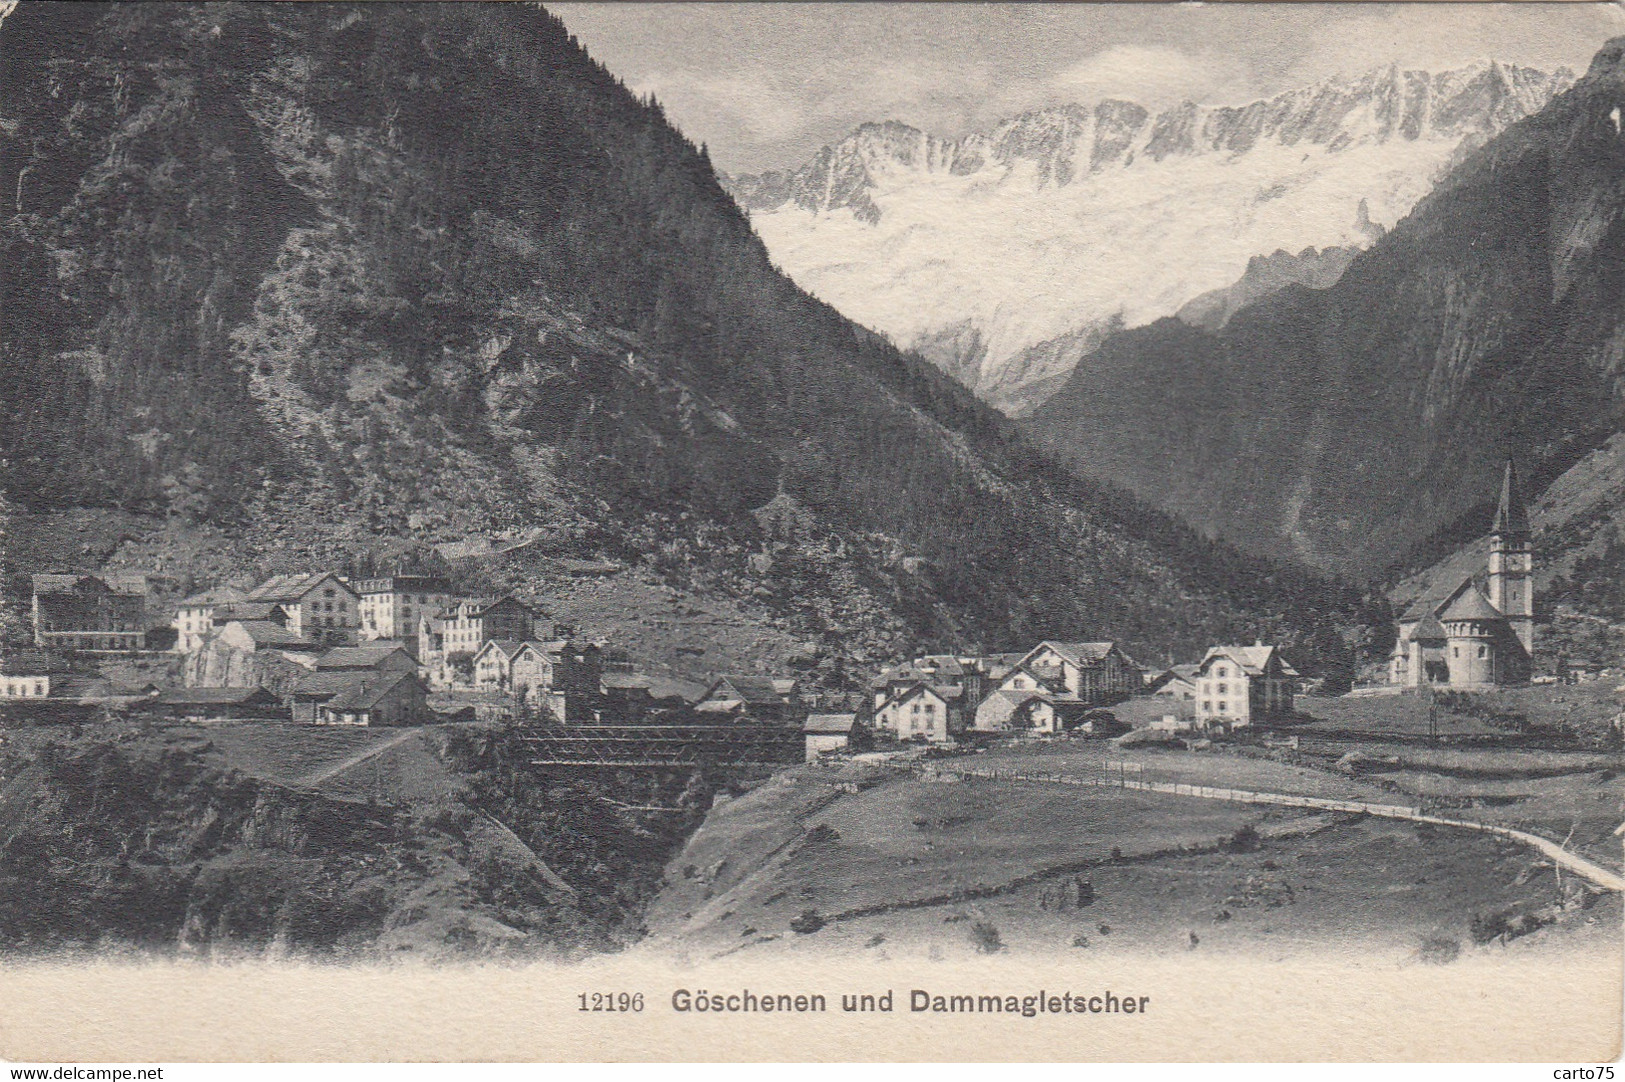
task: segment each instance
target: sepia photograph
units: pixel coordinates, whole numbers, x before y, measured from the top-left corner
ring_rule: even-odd
[[[1625,10],[1618,3],[10,3],[0,7],[0,1049],[6,1060],[1612,1060],[1620,1054],[1625,938]]]

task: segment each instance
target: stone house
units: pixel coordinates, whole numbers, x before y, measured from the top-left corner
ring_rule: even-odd
[[[411,643],[410,651],[416,652],[419,622],[423,617],[439,614],[453,604],[454,596],[449,581],[439,576],[398,575],[387,577],[358,580],[351,584],[359,596],[360,634],[362,639],[406,640]]]
[[[242,591],[228,585],[192,595],[178,602],[176,615],[172,623],[176,633],[175,652],[189,654],[202,648],[205,641],[214,631],[216,612],[243,601],[247,595]]]
[[[330,646],[355,645],[359,635],[359,595],[334,572],[313,573],[276,576],[262,584],[247,595],[246,601],[276,604],[287,614],[287,627],[294,635]]]

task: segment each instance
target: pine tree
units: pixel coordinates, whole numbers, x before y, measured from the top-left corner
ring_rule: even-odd
[[[19,593],[15,587],[18,574],[13,555],[12,541],[14,528],[14,511],[3,490],[0,490],[0,653],[27,645],[32,638]],[[0,476],[8,475],[7,463],[0,459]]]

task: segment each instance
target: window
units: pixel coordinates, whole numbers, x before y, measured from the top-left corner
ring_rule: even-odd
[[[1487,656],[1486,646],[1481,643],[1478,647],[1477,656],[1482,659]]]
[[[1218,704],[1218,709],[1221,714],[1227,712],[1227,703],[1224,701],[1220,701]]]
[[[1227,693],[1227,684],[1223,683],[1219,683],[1217,688],[1218,694],[1223,694]]]
[[[1203,713],[1212,713],[1212,705],[1211,701],[1203,701],[1202,706]]]
[[[37,696],[43,696],[46,694],[44,682],[36,682],[34,685],[34,694]]]
[[[1227,666],[1221,665],[1216,668],[1216,675],[1223,678],[1228,676]]]
[[[1458,658],[1460,657],[1459,647],[1452,647],[1452,653],[1453,657]]]

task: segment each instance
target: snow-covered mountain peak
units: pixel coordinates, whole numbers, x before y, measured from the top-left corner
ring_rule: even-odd
[[[1196,297],[1235,284],[1253,256],[1309,248],[1362,248],[1406,213],[1458,156],[1544,104],[1575,80],[1567,69],[1551,73],[1488,59],[1445,72],[1406,70],[1396,64],[1328,79],[1241,105],[1182,104],[1154,112],[1134,102],[1113,99],[1035,109],[959,138],[943,138],[896,121],[865,124],[793,170],[724,178],[779,264],[800,284],[856,319],[929,356],[995,403],[1018,412],[1066,373],[1108,328],[1170,316]]]

